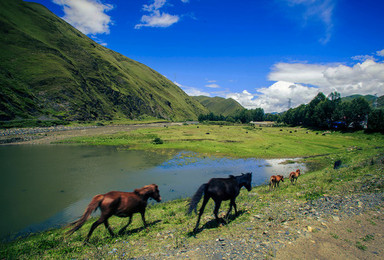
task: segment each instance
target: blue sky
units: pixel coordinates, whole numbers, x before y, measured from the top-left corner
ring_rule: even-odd
[[[326,94],[336,90],[343,96],[354,94],[373,94],[384,95],[384,0],[260,0],[256,1],[196,0],[32,0],[46,6],[53,12],[96,41],[115,51],[149,66],[168,78],[183,89],[188,95],[200,95],[228,97],[234,98],[247,108],[261,107],[267,112],[280,112],[286,110],[290,98],[292,107],[308,102],[320,91]]]

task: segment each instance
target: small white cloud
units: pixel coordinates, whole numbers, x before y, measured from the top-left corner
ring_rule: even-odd
[[[178,22],[180,18],[176,15],[172,15],[165,13],[160,13],[160,11],[156,10],[150,15],[143,15],[141,19],[141,23],[136,25],[134,29],[139,29],[142,27],[163,27],[163,28],[171,26],[173,24]]]
[[[154,2],[152,4],[148,5],[143,5],[143,10],[146,11],[151,12],[157,10],[161,8],[165,5],[166,1],[167,0],[154,0]]]
[[[217,84],[207,84],[209,85],[205,85],[205,87],[212,88],[219,88],[221,87]]]
[[[161,13],[159,9],[163,7],[166,3],[167,0],[154,0],[153,4],[148,5],[144,5],[143,8],[144,11],[149,12],[149,15],[143,15],[141,18],[141,23],[135,25],[135,29],[139,29],[142,27],[164,27],[162,28],[168,27],[176,23],[181,19],[178,15],[173,15],[166,13],[162,12]]]
[[[376,54],[377,56],[384,57],[384,48],[383,50],[377,51]]]
[[[352,57],[353,60],[360,61],[371,60],[375,60],[375,58],[371,55],[359,55]]]
[[[189,0],[181,0],[181,2],[185,3],[189,3]]]
[[[63,7],[64,15],[63,19],[85,34],[90,34],[92,35],[106,33],[107,35],[110,31],[109,26],[112,24],[111,17],[106,14],[106,12],[112,10],[113,6],[109,4],[104,4],[97,0],[53,0],[54,3]]]

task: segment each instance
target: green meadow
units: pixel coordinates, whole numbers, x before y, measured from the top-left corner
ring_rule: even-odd
[[[239,158],[247,158],[251,157],[262,158],[285,158],[304,157],[328,154],[334,153],[335,154],[357,147],[362,148],[374,147],[383,142],[384,138],[381,134],[365,134],[361,132],[348,133],[315,131],[302,128],[274,127],[259,127],[248,125],[223,126],[215,125],[184,125],[182,126],[176,126],[160,128],[151,128],[143,129],[127,132],[122,132],[111,135],[103,135],[88,137],[78,137],[67,140],[61,141],[61,143],[67,143],[93,145],[109,145],[120,146],[127,149],[158,150],[164,150],[168,149],[177,150],[184,150],[196,152],[206,155],[216,155],[229,156]],[[163,142],[160,144],[155,141],[156,137]]]
[[[0,259],[39,259],[43,258],[54,259],[59,258],[70,259],[101,258],[108,259],[119,258],[148,257],[154,254],[165,254],[171,250],[179,250],[185,247],[190,248],[218,238],[240,238],[246,227],[254,227],[255,239],[258,235],[262,236],[262,230],[258,230],[260,226],[264,226],[267,220],[255,218],[255,215],[262,214],[275,203],[286,200],[296,203],[316,199],[326,194],[331,195],[360,192],[363,186],[366,192],[383,192],[384,187],[380,184],[375,186],[373,180],[383,179],[383,161],[384,155],[383,136],[375,134],[367,135],[362,132],[350,133],[331,133],[324,135],[320,132],[297,128],[266,128],[243,126],[222,126],[191,125],[156,129],[146,129],[106,136],[82,137],[67,140],[63,143],[102,145],[120,145],[123,149],[178,150],[189,150],[208,155],[212,154],[237,157],[261,157],[265,158],[302,157],[303,162],[313,166],[298,179],[297,185],[291,185],[288,180],[281,184],[279,189],[272,192],[265,185],[254,187],[250,193],[243,189],[236,201],[238,210],[242,213],[235,217],[231,215],[226,225],[217,225],[212,214],[214,204],[210,199],[201,221],[200,230],[197,234],[191,233],[196,222],[196,214],[186,215],[188,200],[184,199],[154,204],[147,208],[146,217],[149,227],[143,228],[140,215],[134,215],[132,224],[128,227],[126,234],[112,238],[103,226],[97,227],[90,240],[90,244],[83,245],[83,241],[95,219],[91,219],[78,231],[71,236],[65,235],[66,227],[51,230],[0,244]],[[127,218],[111,217],[110,226],[116,231],[128,222]],[[333,169],[334,160],[342,160],[343,167],[337,171]],[[223,202],[218,215],[223,216],[228,208],[228,202]],[[279,208],[269,213],[276,217],[277,223],[281,221]],[[153,144],[156,138],[162,140],[163,144]]]

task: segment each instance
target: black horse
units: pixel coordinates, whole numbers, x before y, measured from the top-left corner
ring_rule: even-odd
[[[197,206],[204,192],[204,199],[201,207],[199,213],[198,219],[195,227],[193,232],[196,232],[199,225],[200,219],[204,211],[205,206],[211,197],[215,201],[215,205],[214,214],[217,222],[219,221],[218,214],[217,216],[222,200],[230,200],[230,206],[225,218],[228,218],[233,206],[235,210],[235,214],[237,215],[237,209],[235,199],[239,195],[240,189],[244,186],[249,192],[252,188],[251,185],[252,177],[252,173],[248,173],[238,176],[229,175],[229,178],[213,178],[209,180],[209,182],[202,185],[199,188],[192,198],[189,204],[188,215],[193,211],[197,212]]]

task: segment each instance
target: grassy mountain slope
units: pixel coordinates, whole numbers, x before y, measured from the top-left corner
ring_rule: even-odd
[[[231,116],[235,115],[238,111],[244,109],[238,102],[231,98],[227,99],[220,97],[195,96],[194,98],[198,101],[211,112],[217,115],[223,114],[221,115],[226,116]]]
[[[135,118],[141,115],[146,115],[173,120],[195,119],[199,114],[208,112],[204,107],[163,76],[146,66],[123,56],[96,43],[61,19],[56,16],[43,6],[35,3],[24,2],[20,0],[1,0],[0,6],[0,120],[6,120],[32,118],[58,118],[68,120],[91,120],[102,119]]]

